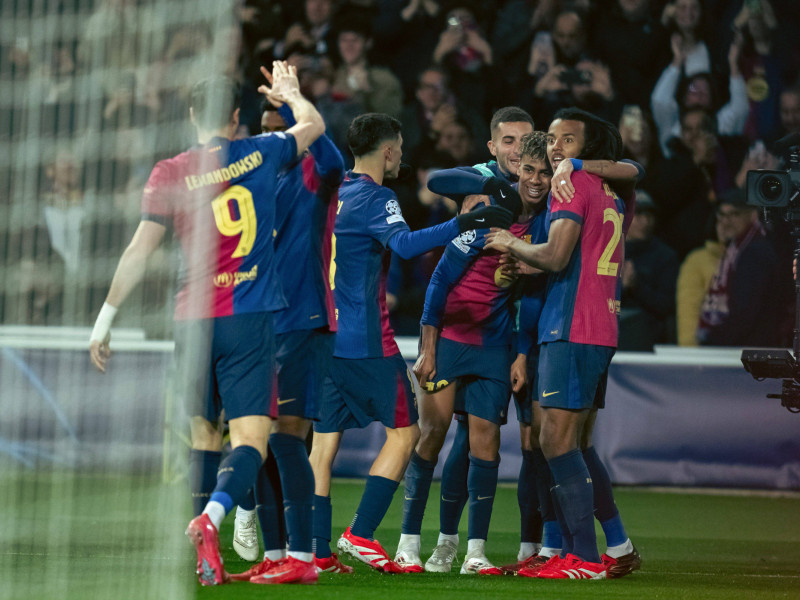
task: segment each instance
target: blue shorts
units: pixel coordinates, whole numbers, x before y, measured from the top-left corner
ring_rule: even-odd
[[[380,421],[384,426],[394,429],[410,426],[418,422],[418,409],[410,372],[400,353],[387,357],[358,359],[332,358],[330,368],[324,380],[321,404],[319,408],[319,421],[314,423],[314,431],[321,433],[339,432],[349,429],[365,427],[374,421]]]
[[[459,388],[455,401],[454,409],[456,413],[470,414],[498,424],[506,423],[510,390],[510,367],[512,360],[512,354],[509,346],[479,346],[457,342],[442,337],[437,342],[436,371],[435,380],[427,384],[428,391],[439,390],[456,381]]]
[[[521,423],[528,425],[532,424],[533,420],[533,402],[538,400],[537,390],[538,380],[539,350],[539,345],[534,345],[526,356],[526,367],[527,383],[519,392],[514,394],[517,416],[517,420]]]
[[[295,416],[307,419],[317,419],[318,401],[321,396],[324,377],[332,357],[334,334],[324,328],[318,329],[294,331],[276,335],[276,347],[277,385],[275,389],[277,410],[279,415]]]
[[[272,324],[272,312],[257,312],[206,319],[176,322],[176,354],[182,391],[189,416],[200,416],[212,422],[218,420],[223,409],[227,420],[248,416],[278,416],[271,405],[274,373],[274,334]]]
[[[558,408],[572,410],[581,410],[604,407],[608,372],[609,365],[616,349],[612,347],[573,343],[565,341],[556,341],[542,344],[538,372],[539,376],[538,389],[540,405],[544,408]]]

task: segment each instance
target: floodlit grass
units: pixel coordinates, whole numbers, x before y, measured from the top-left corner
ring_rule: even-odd
[[[0,515],[0,599],[72,599],[137,600],[189,598],[239,600],[273,597],[284,599],[300,598],[393,600],[432,599],[623,599],[753,599],[800,598],[800,496],[728,495],[618,488],[615,495],[628,531],[644,558],[643,570],[621,580],[552,582],[511,577],[467,577],[456,574],[382,575],[356,563],[354,576],[322,574],[318,586],[264,586],[242,583],[203,589],[193,579],[193,551],[182,535],[190,513],[186,483],[166,486],[146,477],[84,475],[28,472],[0,477],[0,499],[5,503]],[[518,512],[514,487],[502,486],[497,496],[487,554],[497,565],[514,561],[518,545]],[[362,481],[337,480],[333,489],[333,531],[335,539],[350,522],[364,485]],[[399,492],[376,537],[393,554],[399,536],[402,496]],[[226,566],[231,573],[250,567],[236,556],[231,547],[233,515],[223,525],[221,538]],[[438,505],[432,500],[423,525],[423,559],[435,544],[438,521]],[[462,530],[461,552],[466,548],[466,530]],[[435,483],[430,498],[439,497]]]

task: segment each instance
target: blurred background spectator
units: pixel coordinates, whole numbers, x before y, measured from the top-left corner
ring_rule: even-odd
[[[637,193],[636,212],[625,240],[625,261],[622,274],[622,298],[623,314],[620,320],[620,331],[619,350],[650,351],[655,344],[674,343],[675,289],[679,263],[677,255],[673,250],[654,235],[657,207],[647,192],[640,189]]]

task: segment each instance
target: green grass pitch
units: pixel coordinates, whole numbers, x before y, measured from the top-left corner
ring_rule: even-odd
[[[0,498],[5,504],[0,516],[0,600],[34,599],[175,600],[186,598],[238,600],[272,598],[309,598],[359,600],[536,599],[761,599],[800,598],[800,495],[780,497],[757,494],[715,494],[619,488],[614,492],[628,532],[644,557],[642,570],[620,580],[551,582],[511,577],[469,577],[456,574],[381,575],[358,563],[352,576],[322,574],[317,586],[267,586],[242,583],[202,589],[193,576],[193,550],[182,534],[190,513],[186,484],[164,485],[145,477],[28,473],[0,476]],[[502,485],[496,499],[487,554],[497,564],[513,562],[518,546],[518,512],[514,486]],[[333,487],[333,542],[349,523],[360,499],[363,481],[336,480]],[[399,493],[376,535],[390,553],[394,552],[399,534],[403,495]],[[238,558],[231,548],[233,515],[222,526],[221,539],[227,570],[237,573],[251,566]],[[436,542],[439,506],[432,500],[423,527],[423,560]],[[461,531],[460,559],[466,546],[466,530]],[[435,483],[430,498],[439,496]]]

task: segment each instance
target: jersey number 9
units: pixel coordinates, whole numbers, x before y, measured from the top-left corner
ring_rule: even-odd
[[[235,258],[247,256],[251,251],[256,239],[257,221],[252,193],[243,186],[236,185],[229,188],[214,199],[211,203],[217,228],[223,236],[241,235],[239,242],[231,257]],[[230,202],[235,201],[238,214],[238,218],[233,218]]]

